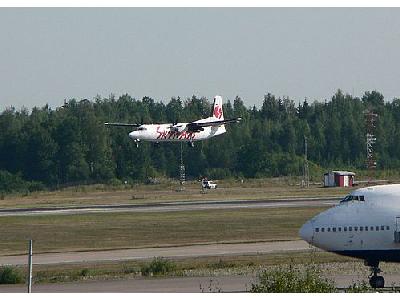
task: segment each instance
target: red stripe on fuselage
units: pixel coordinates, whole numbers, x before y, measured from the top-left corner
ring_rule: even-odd
[[[195,139],[195,133],[193,132],[183,131],[181,132],[166,130],[161,131],[160,128],[162,126],[158,126],[156,130],[156,131],[158,134],[159,135],[155,138],[160,140],[165,139],[163,140],[178,139],[180,140],[185,139],[191,140]]]

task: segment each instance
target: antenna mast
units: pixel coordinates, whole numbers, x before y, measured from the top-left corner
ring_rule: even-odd
[[[308,154],[308,147],[307,138],[308,137],[304,136],[304,160],[303,171],[303,175],[302,186],[308,188],[309,186],[309,173]]]
[[[179,190],[182,191],[184,190],[185,178],[186,180],[185,172],[185,168],[183,160],[183,142],[181,142],[180,145],[180,166],[179,170],[180,180],[180,186]]]
[[[374,176],[374,172],[377,166],[376,157],[374,151],[374,145],[376,142],[375,130],[376,126],[376,120],[378,116],[379,115],[369,110],[367,110],[364,112],[366,124],[366,167],[368,172],[369,178],[369,183]]]

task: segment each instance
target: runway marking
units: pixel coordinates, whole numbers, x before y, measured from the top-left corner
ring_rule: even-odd
[[[229,209],[252,208],[281,207],[299,207],[332,206],[338,204],[339,198],[314,198],[306,199],[303,198],[299,199],[273,200],[239,200],[217,201],[186,202],[162,203],[156,203],[133,205],[129,204],[113,205],[99,205],[87,206],[65,207],[33,208],[0,209],[0,217],[14,216],[57,215],[78,214],[95,213],[120,212],[157,212],[180,211],[206,210],[215,209]]]
[[[160,256],[170,258],[218,256],[231,255],[256,254],[260,254],[287,251],[310,250],[309,246],[305,241],[299,240],[291,241],[277,241],[252,243],[208,244],[170,247],[125,249],[116,250],[94,251],[73,252],[53,253],[40,253],[35,255],[34,260],[34,264],[38,265],[47,264],[74,263],[86,262],[107,261],[138,260],[150,259]],[[26,264],[26,255],[14,255],[10,256],[0,256],[0,265],[21,265]]]

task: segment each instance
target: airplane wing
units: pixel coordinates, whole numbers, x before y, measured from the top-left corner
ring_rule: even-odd
[[[217,126],[225,124],[234,123],[239,123],[241,120],[240,116],[239,118],[235,118],[222,120],[206,122],[196,122],[188,123],[187,126],[187,130],[190,131],[195,132],[202,131],[204,127]]]
[[[104,125],[109,126],[114,126],[129,127],[139,127],[143,124],[129,123],[104,123]]]

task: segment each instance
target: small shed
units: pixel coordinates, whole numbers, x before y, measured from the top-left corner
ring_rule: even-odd
[[[331,171],[329,172],[324,174],[324,187],[349,187],[353,186],[355,174],[354,172],[344,171]]]

